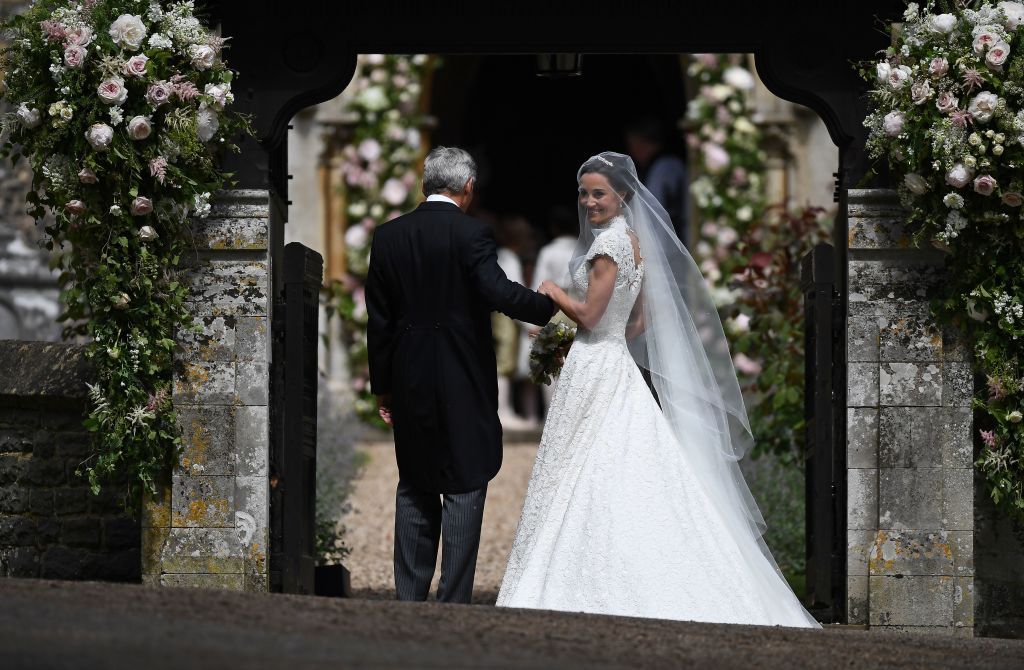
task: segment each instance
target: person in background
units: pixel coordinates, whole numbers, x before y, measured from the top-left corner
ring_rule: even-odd
[[[498,377],[498,417],[503,428],[509,430],[527,430],[537,427],[521,417],[514,411],[512,385],[518,371],[521,325],[501,312],[492,312],[492,330],[494,335]],[[495,225],[495,236],[499,246],[497,252],[497,263],[509,280],[525,287],[526,283],[521,262],[513,247],[511,231],[506,221],[501,221]]]
[[[642,183],[655,197],[668,213],[678,237],[685,246],[687,229],[686,221],[687,195],[689,184],[686,166],[682,159],[667,150],[662,122],[653,116],[644,116],[627,125],[626,136],[627,153],[632,156]]]
[[[545,281],[550,280],[567,292],[571,289],[569,266],[579,233],[576,213],[567,208],[559,206],[551,209],[547,215],[548,232],[552,239],[539,252],[530,288],[535,290]],[[540,385],[545,407],[549,406],[557,379],[556,376],[551,385]],[[531,338],[539,332],[539,328],[531,327],[529,333]],[[553,319],[561,319],[569,321],[560,311]]]

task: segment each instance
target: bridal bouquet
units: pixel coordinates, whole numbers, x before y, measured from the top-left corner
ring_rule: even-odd
[[[886,159],[919,243],[928,242],[949,252],[941,297],[933,302],[932,310],[943,323],[958,328],[973,345],[975,369],[987,378],[986,387],[975,396],[980,452],[976,465],[986,478],[993,499],[1019,520],[1024,521],[1024,328],[1024,76],[1024,2],[976,2],[927,4],[908,3],[902,22],[893,27],[893,44],[879,61],[862,66],[861,74],[873,83],[869,94],[872,110],[864,122],[871,131],[867,147],[872,157]]]
[[[211,193],[224,186],[226,177],[216,165],[222,151],[235,148],[230,138],[249,128],[246,121],[226,108],[233,101],[231,72],[221,57],[226,40],[208,30],[194,12],[193,3],[128,0],[39,0],[4,24],[3,77],[0,93],[9,106],[0,119],[1,154],[29,162],[35,178],[26,197],[31,215],[46,223],[52,267],[59,269],[67,335],[87,335],[86,355],[93,360],[96,376],[90,395],[92,404],[86,424],[96,435],[95,453],[83,466],[95,492],[103,476],[120,473],[152,490],[155,473],[173,460],[178,442],[176,419],[170,404],[171,356],[177,330],[192,326],[185,302],[188,290],[175,271],[188,250],[189,217],[209,215]]]
[[[565,357],[574,340],[576,332],[576,327],[562,321],[554,321],[547,324],[542,328],[533,341],[530,354],[530,378],[534,383],[551,385],[553,377],[558,375]]]

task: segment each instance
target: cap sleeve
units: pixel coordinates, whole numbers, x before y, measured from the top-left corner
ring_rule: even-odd
[[[609,258],[621,268],[624,264],[625,259],[632,256],[632,244],[628,236],[625,232],[617,230],[610,230],[599,235],[592,245],[587,255],[587,261],[591,262],[599,256],[604,256]]]

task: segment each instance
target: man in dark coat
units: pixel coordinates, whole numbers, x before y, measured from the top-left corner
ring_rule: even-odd
[[[400,600],[425,600],[435,569],[439,539],[444,538],[438,600],[454,602],[470,602],[487,484],[499,470],[502,458],[502,435],[497,413],[497,378],[490,315],[496,309],[517,320],[544,325],[556,310],[551,299],[508,280],[496,261],[496,245],[489,226],[464,214],[472,199],[477,166],[462,149],[441,147],[431,152],[424,165],[423,190],[428,199],[415,210],[381,226],[374,235],[366,291],[371,389],[377,397],[382,418],[393,425],[400,480],[397,487],[394,567],[397,595]]]

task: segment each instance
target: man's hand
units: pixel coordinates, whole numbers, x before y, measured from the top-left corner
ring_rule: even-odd
[[[393,426],[393,420],[391,414],[391,394],[386,394],[382,395],[377,395],[377,401],[379,414],[382,420],[389,426]]]
[[[552,314],[552,316],[558,313],[561,308],[558,299],[558,294],[562,292],[560,287],[552,281],[548,280],[544,280],[538,289],[539,293],[548,297],[551,299],[554,307]]]

